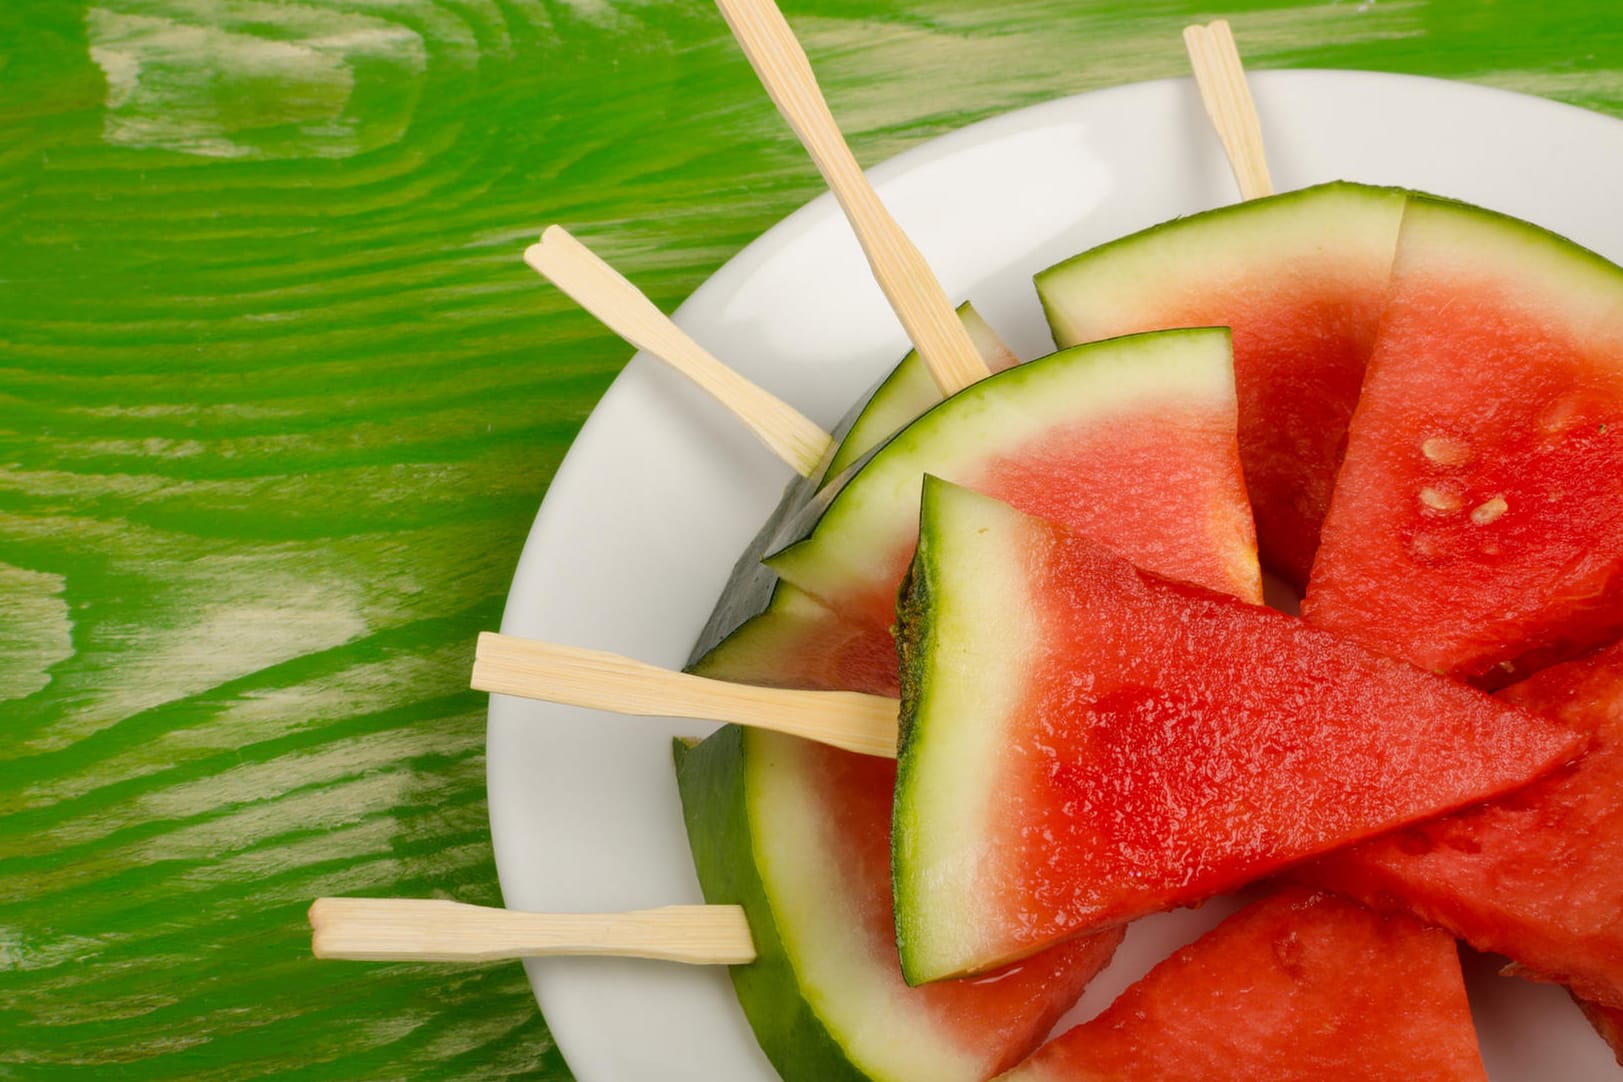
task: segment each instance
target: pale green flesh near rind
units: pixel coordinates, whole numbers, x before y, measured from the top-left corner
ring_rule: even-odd
[[[890,590],[891,556],[912,543],[917,531],[920,481],[926,471],[956,483],[971,483],[981,465],[999,455],[1010,455],[1063,425],[1081,427],[1091,419],[1130,411],[1139,403],[1167,400],[1225,402],[1233,409],[1234,386],[1228,332],[1220,328],[1200,328],[1128,336],[1064,350],[991,376],[941,403],[882,447],[836,496],[810,536],[765,561],[784,580],[837,608],[851,594]]]
[[[1623,267],[1574,241],[1529,222],[1468,204],[1439,197],[1414,195],[1405,214],[1405,232],[1415,236],[1425,233],[1424,249],[1438,254],[1429,261],[1439,270],[1452,259],[1476,278],[1496,277],[1517,286],[1525,312],[1556,314],[1576,338],[1599,332],[1614,337],[1623,323]]]
[[[1097,247],[1038,273],[1034,282],[1057,345],[1064,347],[1142,327],[1137,313],[1154,314],[1165,299],[1206,283],[1243,277],[1256,267],[1289,275],[1283,254],[1313,257],[1332,252],[1338,265],[1363,264],[1378,268],[1390,265],[1393,244],[1408,191],[1336,182],[1224,207],[1167,222]]]
[[[916,350],[909,353],[870,397],[840,443],[824,475],[826,481],[836,478],[865,455],[942,400],[944,396]],[[966,302],[958,308],[957,313],[975,348],[992,372],[1002,371],[1018,362],[1016,357],[970,303]]]
[[[903,636],[901,744],[892,836],[893,885],[903,972],[910,982],[941,978],[949,968],[940,958],[987,956],[974,942],[971,930],[988,925],[976,902],[990,892],[925,890],[930,882],[979,883],[984,856],[961,845],[932,846],[932,841],[981,837],[990,791],[980,779],[987,764],[999,761],[1002,728],[995,715],[1020,698],[1035,649],[1035,621],[1017,618],[1035,611],[1026,568],[1021,565],[1019,539],[1028,519],[1007,505],[931,477],[924,482],[919,543],[902,601],[904,624],[924,630],[918,638]],[[953,945],[941,954],[921,952],[918,920],[928,896],[931,907],[929,943]],[[968,641],[995,649],[995,656],[967,655],[960,645]],[[956,941],[942,935],[948,927],[960,932]],[[948,535],[953,543],[943,548],[936,540]]]
[[[692,749],[677,747],[678,777],[689,836],[706,901],[744,905],[758,953],[756,963],[732,968],[737,995],[764,1051],[785,1080],[841,1080],[979,1082],[987,1067],[980,1057],[960,1050],[942,1029],[942,1018],[897,995],[896,977],[876,972],[877,960],[861,950],[861,937],[850,934],[857,917],[846,906],[839,855],[818,844],[824,835],[815,778],[800,773],[803,740],[771,733],[726,727]]]

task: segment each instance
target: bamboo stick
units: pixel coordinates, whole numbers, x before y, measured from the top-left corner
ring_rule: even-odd
[[[1185,28],[1183,35],[1205,110],[1219,136],[1244,200],[1249,200],[1274,194],[1265,155],[1260,124],[1231,29],[1226,20],[1217,20],[1205,26],[1195,25]]]
[[[681,329],[629,281],[560,226],[553,225],[543,232],[539,241],[524,252],[525,261],[616,334],[686,376],[739,418],[769,449],[804,477],[811,477],[820,470],[834,443],[831,436],[788,404],[728,368]]]
[[[718,0],[719,8],[768,93],[818,167],[852,225],[877,280],[943,395],[951,395],[990,374],[961,323],[940,283],[920,253],[886,209],[853,156],[828,107],[805,54],[773,0]]]
[[[753,961],[756,955],[742,907],[693,905],[613,913],[541,914],[477,906],[445,900],[326,897],[317,899],[309,909],[313,953],[317,958],[382,961],[477,962],[553,955],[634,957],[694,964],[741,964]]]
[[[898,704],[895,699],[853,692],[788,690],[731,683],[668,670],[611,653],[521,639],[487,632],[479,636],[472,679],[474,689],[632,715],[689,718],[733,723],[787,733],[859,753],[894,758],[897,752]]]

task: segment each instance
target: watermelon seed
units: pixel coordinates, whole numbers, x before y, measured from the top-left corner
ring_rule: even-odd
[[[1469,447],[1459,441],[1443,437],[1432,437],[1423,441],[1421,448],[1422,452],[1427,459],[1437,464],[1445,466],[1455,466],[1462,465],[1470,459],[1471,455]]]
[[[1458,494],[1444,491],[1429,486],[1421,489],[1419,493],[1420,501],[1428,508],[1439,511],[1448,512],[1459,510],[1462,505],[1462,500]]]
[[[1508,503],[1500,496],[1495,496],[1476,507],[1471,513],[1471,519],[1474,524],[1481,525],[1487,525],[1501,517],[1508,509]]]

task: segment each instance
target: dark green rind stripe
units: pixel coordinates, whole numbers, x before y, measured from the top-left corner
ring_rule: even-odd
[[[909,780],[914,777],[913,762],[922,736],[919,725],[920,705],[927,690],[931,648],[927,635],[935,622],[931,619],[941,571],[935,557],[935,513],[940,481],[927,473],[924,477],[921,504],[919,541],[898,592],[896,638],[900,669],[900,698],[897,787],[891,833],[892,862],[892,891],[897,915],[897,938],[904,979],[915,985],[917,975],[907,971],[909,925],[904,915],[914,910],[909,883],[895,871],[912,863],[918,824],[904,812],[918,803],[910,797]]]
[[[751,825],[747,789],[750,772],[772,770],[760,754],[751,755],[749,732],[737,726],[726,726],[695,746],[675,742],[675,757],[686,828],[706,902],[744,906],[758,958],[749,965],[731,967],[731,976],[740,1001],[764,1053],[784,1077],[817,1080],[863,1082],[869,1077],[854,1067],[798,991],[798,980],[780,939],[771,903],[756,870],[754,853],[757,842]]]

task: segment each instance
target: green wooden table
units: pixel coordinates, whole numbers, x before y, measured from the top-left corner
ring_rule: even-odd
[[[548,222],[566,222],[668,309],[749,240],[821,188],[709,5],[609,0],[7,0],[0,8],[0,1058],[0,1077],[242,1078],[296,1071],[301,1078],[568,1078],[516,963],[465,968],[319,963],[309,958],[305,906],[318,894],[433,896],[499,904],[485,812],[483,696],[466,691],[474,633],[494,626],[530,520],[573,434],[630,351],[521,265],[519,251]],[[862,160],[869,163],[976,119],[1072,92],[1184,73],[1180,27],[1226,14],[1252,67],[1355,67],[1438,75],[1544,95],[1623,117],[1623,13],[1613,0],[1249,0],[1224,10],[1173,0],[875,0],[797,0],[786,7]]]

